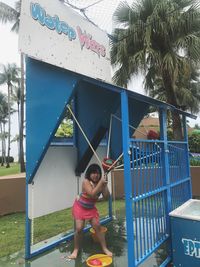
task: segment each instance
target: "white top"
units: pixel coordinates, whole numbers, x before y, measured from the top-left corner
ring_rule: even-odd
[[[190,199],[182,205],[177,208],[168,214],[173,217],[177,217],[187,219],[200,221],[200,200],[194,199]]]

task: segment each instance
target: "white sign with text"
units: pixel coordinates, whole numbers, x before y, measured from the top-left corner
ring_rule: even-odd
[[[111,71],[109,53],[109,40],[106,33],[93,25],[70,8],[66,6],[61,2],[57,0],[37,0],[37,2],[28,0],[22,2],[22,6],[20,20],[19,50],[31,57],[44,62],[88,76],[93,78],[102,80],[107,82],[111,82]]]

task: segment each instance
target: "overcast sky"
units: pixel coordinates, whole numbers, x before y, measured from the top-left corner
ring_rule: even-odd
[[[15,63],[19,66],[20,66],[20,57],[18,51],[18,35],[15,33],[10,32],[11,25],[4,25],[0,24],[1,41],[0,44],[0,64]],[[18,132],[17,123],[17,119],[16,114],[15,114],[12,119],[12,139]],[[142,93],[142,85],[141,78],[137,79],[134,79],[133,87],[137,92]],[[17,145],[16,143],[12,143],[11,148],[11,155],[15,156],[16,159],[17,153]],[[14,6],[15,0],[2,0],[0,1],[4,2],[9,5]],[[188,120],[190,121],[190,125],[192,126],[196,123],[200,124],[200,117],[199,115],[197,121],[193,120]],[[0,86],[0,90],[6,93],[7,91],[5,86]]]

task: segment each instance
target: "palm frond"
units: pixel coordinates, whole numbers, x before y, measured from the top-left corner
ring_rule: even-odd
[[[15,21],[19,16],[19,11],[18,13],[15,9],[8,5],[2,2],[0,2],[0,21],[3,23],[11,22],[11,23]]]
[[[128,26],[129,16],[130,10],[131,12],[130,7],[126,1],[121,1],[123,2],[120,2],[113,15],[113,22],[117,25],[123,25],[123,27]]]

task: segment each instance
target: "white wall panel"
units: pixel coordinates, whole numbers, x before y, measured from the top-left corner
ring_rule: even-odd
[[[76,166],[77,158],[76,148],[71,146],[51,146],[48,150],[33,180],[34,184],[29,186],[29,218],[34,218],[67,208],[71,207],[78,192],[78,188],[77,179],[74,172]],[[101,160],[106,154],[106,147],[98,147],[97,153]],[[97,159],[93,156],[89,164],[94,163],[98,163]],[[81,184],[84,174],[81,175],[79,183],[81,192]]]

